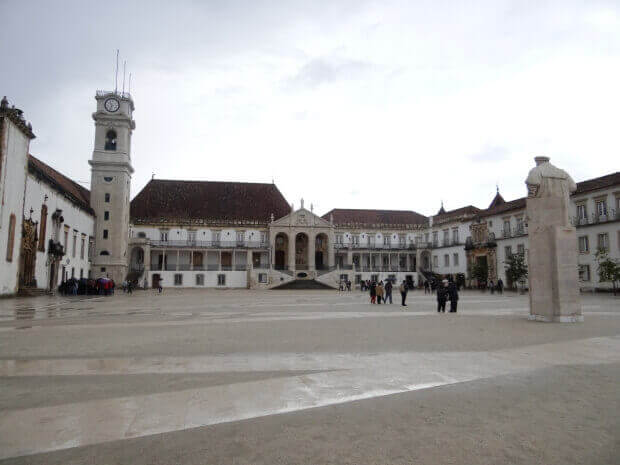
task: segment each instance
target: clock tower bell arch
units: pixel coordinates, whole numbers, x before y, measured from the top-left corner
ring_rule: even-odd
[[[93,155],[89,163],[91,167],[91,192],[90,203],[96,215],[94,246],[91,259],[93,277],[109,277],[119,284],[126,278],[129,258],[128,250],[130,213],[129,209],[131,178],[133,170],[131,163],[131,138],[135,125],[133,118],[134,104],[130,94],[113,91],[97,91],[95,99],[97,107],[92,116],[95,123],[95,135]]]

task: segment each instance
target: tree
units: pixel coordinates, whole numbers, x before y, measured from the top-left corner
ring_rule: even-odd
[[[608,250],[599,248],[596,253],[595,257],[598,265],[599,282],[611,282],[614,295],[616,295],[616,284],[620,279],[620,262],[609,257]]]
[[[471,271],[471,275],[477,282],[479,288],[483,284],[486,288],[486,284],[488,279],[488,266],[486,262],[482,261],[481,262],[477,262],[472,265]]]
[[[528,269],[527,265],[525,261],[525,255],[522,253],[515,253],[508,256],[505,262],[505,269],[507,277],[514,286],[519,283],[524,283],[528,275]]]

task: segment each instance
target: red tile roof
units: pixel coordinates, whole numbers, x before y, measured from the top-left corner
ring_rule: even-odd
[[[577,183],[577,191],[572,195],[577,195],[588,192],[601,189],[607,188],[615,185],[620,186],[620,172],[616,172],[611,174]]]
[[[463,207],[452,210],[446,211],[440,214],[435,215],[433,218],[433,224],[439,224],[456,220],[463,219],[467,219],[472,217],[478,214],[482,210],[472,205],[467,206]]]
[[[45,182],[58,192],[62,194],[70,201],[90,215],[95,216],[95,212],[90,205],[90,191],[54,169],[37,158],[30,154],[28,158],[28,167],[29,173]]]
[[[229,182],[166,180],[153,179],[149,182],[131,202],[131,218],[134,223],[172,223],[176,222],[187,223],[239,223],[268,224],[272,215],[277,219],[290,213],[290,206],[278,189],[274,184]]]
[[[427,224],[428,218],[425,216],[412,211],[386,210],[350,209],[334,209],[322,216],[322,218],[328,220],[333,216],[333,221],[336,226],[352,225],[367,226],[403,226],[408,227]]]

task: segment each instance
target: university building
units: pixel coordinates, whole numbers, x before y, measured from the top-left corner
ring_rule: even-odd
[[[273,288],[293,282],[317,282],[335,288],[341,280],[404,280],[417,285],[434,274],[460,276],[472,286],[471,271],[474,264],[485,263],[491,280],[503,279],[508,286],[504,265],[508,256],[518,253],[527,257],[528,237],[525,197],[506,202],[498,192],[486,209],[470,205],[451,210],[441,209],[430,218],[413,211],[373,210],[336,208],[320,216],[302,200],[298,209],[287,201],[275,184],[189,181],[153,179],[131,200],[131,136],[135,128],[133,99],[126,93],[96,91],[95,131],[90,191],[29,154],[29,141],[35,137],[21,110],[11,107],[5,97],[0,104],[0,261],[0,295],[53,291],[64,279],[109,277],[118,282],[131,278],[141,285],[186,288]],[[577,190],[571,197],[574,224],[577,228],[580,282],[583,289],[608,288],[611,284],[599,282],[594,256],[599,247],[608,250],[612,258],[620,259],[620,171],[578,183]]]

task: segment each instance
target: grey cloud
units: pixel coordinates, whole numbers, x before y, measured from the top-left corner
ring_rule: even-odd
[[[373,69],[374,65],[372,63],[356,60],[332,58],[321,57],[311,60],[301,67],[297,74],[286,80],[285,87],[290,89],[305,88],[314,88],[343,79],[352,79],[360,77]]]

